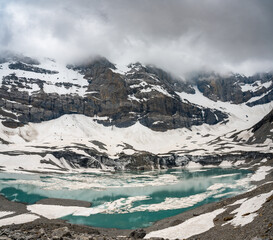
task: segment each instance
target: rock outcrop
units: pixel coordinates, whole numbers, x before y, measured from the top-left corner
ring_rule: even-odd
[[[247,103],[248,106],[253,106],[270,102],[273,98],[273,73],[257,74],[250,77],[246,77],[241,75],[235,74],[231,74],[228,76],[222,76],[218,74],[212,73],[208,74],[201,74],[193,78],[193,81],[195,81],[199,90],[207,97],[214,101],[219,100],[225,102],[230,102],[236,104]],[[259,99],[251,101],[255,97]]]
[[[164,71],[151,66],[145,67],[138,63],[130,66],[130,70],[124,74],[116,73],[114,65],[104,58],[100,58],[89,63],[75,66],[71,65],[66,67],[85,76],[83,77],[89,82],[85,89],[85,94],[81,96],[77,94],[62,94],[62,92],[46,92],[45,88],[49,83],[43,79],[17,76],[15,72],[3,77],[0,92],[1,97],[0,102],[0,106],[4,112],[12,112],[14,116],[9,116],[5,121],[6,126],[15,127],[30,122],[41,122],[57,118],[65,114],[70,114],[75,113],[93,117],[94,116],[105,117],[99,122],[106,125],[114,125],[120,127],[126,127],[131,125],[138,121],[142,124],[154,130],[161,131],[195,125],[200,125],[204,123],[211,124],[215,124],[224,120],[228,115],[218,110],[200,107],[188,102],[183,102],[180,97],[176,94],[176,91],[183,91],[194,94],[194,90],[190,84],[179,81]],[[27,72],[32,72],[43,75],[56,75],[58,71],[49,70],[21,62],[17,62],[8,64],[8,69],[21,70]],[[80,88],[81,86],[71,79],[71,82],[55,82],[56,88]],[[34,84],[38,89],[33,91]]]

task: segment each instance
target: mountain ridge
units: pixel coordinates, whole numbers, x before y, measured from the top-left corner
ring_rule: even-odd
[[[273,81],[271,73],[263,74],[247,77],[234,74],[224,76],[214,73],[210,75],[204,73],[185,82],[181,82],[170,74],[154,66],[145,66],[139,63],[131,64],[122,70],[103,57],[80,65],[62,65],[55,61],[48,59],[35,65],[13,59],[1,64],[0,109],[1,120],[0,131],[1,148],[0,153],[6,158],[16,162],[17,156],[31,156],[39,169],[43,169],[48,165],[52,165],[55,170],[82,168],[119,169],[148,169],[183,166],[190,161],[200,162],[204,164],[220,163],[214,156],[223,161],[229,159],[253,157],[253,146],[258,157],[260,153],[269,154],[273,148],[272,138],[268,135],[259,142],[252,142],[253,136],[250,129],[273,109],[272,97]],[[28,165],[16,164],[17,168],[29,169]],[[28,63],[37,61],[28,59]]]

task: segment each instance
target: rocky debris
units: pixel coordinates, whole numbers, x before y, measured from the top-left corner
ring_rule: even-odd
[[[57,239],[55,240],[62,239],[64,237],[66,237],[71,238],[72,236],[70,230],[69,231],[68,227],[61,227],[63,228],[54,229],[52,232],[53,239]]]
[[[251,152],[240,152],[242,151],[218,155],[219,154],[207,155],[193,155],[187,154],[182,156],[172,153],[164,155],[157,155],[147,152],[137,152],[132,155],[128,155],[121,153],[117,159],[112,159],[105,154],[101,153],[94,149],[88,148],[82,146],[76,148],[85,152],[89,156],[73,152],[73,148],[61,150],[57,150],[53,149],[51,150],[41,147],[41,153],[37,152],[33,153],[41,155],[41,162],[47,164],[51,164],[56,170],[67,171],[67,170],[54,162],[42,159],[47,154],[51,154],[58,159],[64,160],[73,168],[95,168],[99,169],[108,168],[117,171],[130,170],[137,171],[141,171],[157,169],[162,169],[186,166],[189,162],[199,163],[204,166],[209,165],[218,165],[224,161],[236,162],[237,161],[250,161],[252,160],[259,161],[266,158],[268,159],[273,158],[273,153],[265,153],[253,151]],[[2,154],[11,155],[17,155],[34,154],[30,152],[2,152]]]
[[[145,230],[139,229],[132,231],[129,236],[115,236],[105,235],[101,233],[94,229],[86,227],[68,225],[59,228],[57,223],[55,226],[51,224],[48,225],[46,224],[32,224],[33,228],[16,226],[4,227],[0,228],[0,240],[73,240],[71,239],[78,240],[126,240],[143,239],[146,234]]]
[[[8,239],[17,240],[70,240],[75,239],[82,240],[93,240],[101,238],[101,236],[96,233],[92,234],[77,232],[74,231],[65,226],[65,227],[58,228],[51,230],[52,229],[43,228],[37,229],[38,225],[36,228],[32,229],[20,229],[13,230],[10,228],[5,228],[4,230],[0,231],[0,240],[10,240]]]
[[[132,231],[129,236],[130,237],[134,239],[143,239],[146,235],[146,233],[144,229],[137,229],[133,231]]]
[[[46,224],[42,224],[41,227],[39,223],[30,228],[20,227],[15,226],[5,227],[0,228],[0,240],[127,240],[140,239],[144,237],[146,235],[142,233],[135,235],[137,237],[130,237],[122,236],[114,237],[102,234],[96,230],[91,228],[87,228],[79,226],[74,227],[70,225],[58,228],[58,225]],[[141,238],[138,238],[139,235]]]
[[[235,217],[233,216],[227,216],[222,219],[225,221],[229,221],[233,219]]]

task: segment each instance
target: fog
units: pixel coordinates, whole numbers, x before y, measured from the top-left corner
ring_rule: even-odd
[[[210,0],[195,1],[191,0],[172,1],[168,0],[136,0],[132,1],[118,0],[103,0],[99,1],[89,0],[0,0],[0,50],[7,50],[17,52],[34,57],[47,57],[59,59],[68,63],[78,60],[98,55],[104,56],[114,63],[125,64],[138,61],[147,64],[153,64],[177,75],[182,76],[193,71],[211,70],[223,73],[232,71],[248,75],[258,72],[273,70],[273,0],[230,0],[226,1]]]

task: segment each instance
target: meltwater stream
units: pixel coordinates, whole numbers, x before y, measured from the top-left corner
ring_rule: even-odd
[[[150,226],[155,221],[168,217],[176,215],[192,208],[238,194],[248,189],[250,185],[244,179],[249,174],[249,170],[242,170],[231,168],[203,168],[189,170],[183,169],[176,169],[160,171],[129,173],[125,172],[121,173],[100,172],[67,174],[30,174],[0,173],[0,193],[9,199],[13,201],[25,202],[29,204],[33,204],[40,199],[49,198],[58,198],[82,200],[92,202],[92,210],[87,216],[79,216],[69,215],[62,218],[72,223],[88,225],[99,227],[111,228],[130,229]]]

